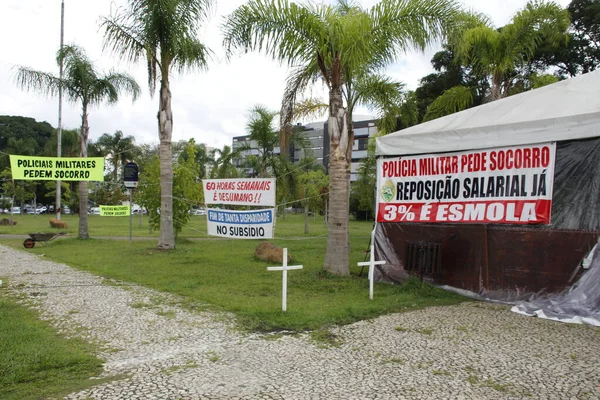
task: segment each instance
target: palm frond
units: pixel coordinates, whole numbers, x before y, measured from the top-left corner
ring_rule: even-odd
[[[482,27],[494,28],[493,22],[488,15],[474,10],[470,10],[468,11],[461,11],[456,14],[448,30],[448,43],[454,50],[460,43],[460,41],[466,31],[473,28]]]
[[[322,101],[322,99],[314,98],[308,98],[303,100],[296,103],[293,112],[294,118],[302,120],[303,119],[311,119],[321,117],[326,113],[329,107],[329,104]]]
[[[272,151],[277,146],[278,138],[273,125],[273,122],[277,113],[269,110],[265,107],[260,105],[255,105],[251,110],[246,128],[251,140],[255,141],[259,148],[268,151]]]
[[[470,88],[463,86],[456,86],[443,92],[429,107],[424,117],[424,121],[428,121],[463,110],[469,107],[473,104],[473,96],[472,91]]]
[[[378,125],[378,131],[385,134],[396,130],[397,122],[398,118],[402,118],[402,112],[407,110],[402,108],[406,100],[405,85],[392,79],[390,77],[378,74],[371,74],[356,80],[355,89],[355,103],[365,105],[369,110],[377,112]],[[408,119],[411,117],[404,117]]]
[[[119,98],[119,93],[114,85],[110,81],[103,79],[98,79],[93,82],[87,86],[86,92],[83,96],[86,102],[90,105],[97,105],[105,101],[108,103],[116,103]]]
[[[136,63],[145,57],[147,65],[150,93],[154,94],[158,72],[164,77],[168,77],[171,66],[180,72],[187,68],[205,68],[211,51],[197,40],[199,32],[199,24],[207,18],[210,12],[212,2],[208,0],[131,0],[128,8],[119,8],[117,14],[102,20],[101,26],[104,30],[104,48],[109,50],[120,58],[129,62]]]
[[[293,119],[296,118],[296,105],[297,97],[311,84],[315,83],[319,76],[319,67],[315,61],[309,63],[305,66],[294,69],[288,78],[282,101],[280,113],[280,131],[279,140],[280,148],[288,148],[288,140],[291,134],[291,127]]]
[[[102,79],[107,81],[111,83],[115,88],[118,93],[129,94],[132,96],[132,100],[135,101],[138,99],[141,94],[141,89],[139,85],[133,77],[129,74],[110,71],[110,73],[102,78]]]
[[[485,75],[492,74],[498,63],[503,57],[503,38],[501,33],[493,28],[484,25],[480,25],[465,31],[460,39],[456,44],[455,48],[457,59],[466,64],[471,64],[477,73]]]
[[[63,66],[66,70],[75,69],[85,64],[92,64],[91,60],[89,59],[82,48],[74,44],[69,44],[58,50],[56,58],[58,65],[62,60]]]
[[[207,69],[208,61],[212,54],[211,50],[199,41],[195,39],[183,38],[181,42],[178,45],[177,50],[174,56],[172,66],[175,69],[182,73],[185,69],[192,69],[196,68],[201,69]]]
[[[371,74],[356,79],[354,100],[356,104],[363,104],[372,109],[380,108],[378,109],[388,108],[394,104],[400,104],[403,99],[403,91],[405,87],[404,83],[398,82],[387,76],[379,74]],[[348,106],[353,108],[354,104]]]
[[[292,65],[304,64],[312,59],[316,53],[326,40],[326,25],[318,13],[307,8],[284,0],[270,1],[253,0],[237,9],[227,17],[221,27],[224,37],[223,43],[229,57],[236,49],[245,52],[256,50],[263,51],[274,59]]]
[[[130,23],[131,18],[124,13],[107,18],[105,17],[101,19],[100,27],[104,29],[103,50],[108,50],[119,58],[132,63],[137,63],[142,58],[146,56],[149,60],[154,58],[154,62],[158,62],[154,54],[149,54],[146,47],[143,33],[140,28]]]
[[[373,62],[382,67],[398,58],[411,49],[423,50],[434,43],[443,39],[448,36],[448,30],[460,9],[458,2],[454,0],[383,0],[371,9],[370,13],[373,24],[373,35],[375,46]]]
[[[18,66],[17,69],[17,73],[15,80],[17,85],[24,90],[29,91],[35,91],[47,96],[53,96],[58,95],[59,89],[62,83],[64,86],[64,81],[62,81],[57,77],[51,74],[34,70],[30,68],[22,66]]]
[[[506,53],[514,58],[518,58],[518,53],[524,54],[525,58],[531,58],[542,39],[548,40],[552,45],[556,46],[567,43],[568,39],[567,30],[569,26],[570,22],[568,11],[564,9],[559,5],[554,2],[548,2],[536,0],[528,2],[524,9],[517,13],[510,24],[504,27],[502,31],[506,44]]]

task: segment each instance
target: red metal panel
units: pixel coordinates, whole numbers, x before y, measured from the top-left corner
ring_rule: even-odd
[[[432,276],[434,282],[489,295],[496,298],[508,298],[521,297],[544,290],[550,292],[559,292],[570,285],[569,279],[582,259],[598,240],[600,232],[520,227],[513,227],[482,225],[450,225],[378,223],[378,238],[385,237],[388,244],[379,239],[375,240],[378,256],[390,260],[400,260],[383,268],[388,276],[402,275],[392,269],[403,269],[406,241],[423,241],[442,244],[442,269]]]

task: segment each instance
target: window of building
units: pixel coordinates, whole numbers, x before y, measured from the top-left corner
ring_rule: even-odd
[[[354,131],[355,136],[361,136],[368,135],[369,133],[369,128],[365,127],[367,128],[355,128]]]
[[[359,139],[358,151],[359,150],[367,150],[368,148],[368,139],[364,138],[366,139]]]

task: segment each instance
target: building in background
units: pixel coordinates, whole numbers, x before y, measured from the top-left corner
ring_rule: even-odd
[[[300,128],[309,144],[307,150],[299,149],[292,149],[294,163],[298,163],[304,157],[311,156],[315,158],[318,163],[323,165],[326,172],[328,170],[329,160],[329,146],[330,142],[328,132],[328,121],[323,121],[302,125],[298,124],[296,128]],[[351,181],[357,180],[360,161],[367,157],[367,151],[369,138],[377,133],[376,120],[369,116],[356,116],[354,123],[354,140],[352,148],[351,177]],[[240,136],[234,137],[232,143],[232,151],[244,146],[249,148],[241,152],[241,156],[234,160],[234,165],[244,171],[246,175],[252,174],[252,169],[246,167],[246,163],[247,157],[252,155],[259,156],[259,151],[255,142],[249,139],[249,135]],[[276,147],[273,152],[280,155],[280,147]]]

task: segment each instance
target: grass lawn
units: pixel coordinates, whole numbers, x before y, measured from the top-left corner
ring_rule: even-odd
[[[316,329],[333,324],[343,324],[396,311],[404,311],[434,305],[456,304],[467,299],[412,280],[403,285],[376,283],[374,301],[369,300],[366,273],[358,277],[360,269],[355,263],[364,260],[373,223],[350,221],[352,275],[348,277],[331,276],[322,271],[326,242],[326,228],[321,218],[311,219],[310,233],[304,236],[302,216],[288,215],[286,219],[277,220],[275,244],[289,249],[295,264],[302,264],[305,269],[288,272],[288,312],[281,312],[281,272],[268,272],[266,268],[269,264],[255,259],[253,253],[260,241],[217,239],[191,241],[185,237],[206,237],[198,231],[206,231],[205,217],[194,216],[178,241],[176,250],[166,252],[155,250],[156,241],[121,241],[94,239],[83,241],[75,239],[64,239],[27,250],[105,277],[141,284],[162,291],[179,294],[193,303],[201,302],[236,314],[240,325],[248,329],[266,331]],[[117,235],[116,231],[127,226],[127,219],[91,216],[90,223],[91,235]],[[114,220],[122,220],[122,226],[118,226],[108,225]],[[6,242],[19,247],[21,242],[13,239]],[[25,218],[47,219],[43,217],[21,216]]]
[[[13,219],[18,223],[13,226],[0,226],[0,234],[24,234],[36,232],[41,232],[64,231],[71,235],[77,235],[78,229],[78,215],[62,215],[61,219],[69,224],[67,229],[55,229],[50,227],[49,223],[49,219],[54,218],[54,214],[43,214],[41,215],[14,215]],[[129,217],[102,217],[98,215],[88,215],[89,223],[90,235],[95,236],[129,236]],[[149,233],[148,218],[144,215],[141,228],[139,225],[140,215],[134,215],[134,222],[132,225],[132,236],[154,236],[158,237],[158,232]],[[0,214],[0,219],[10,219],[10,215],[6,214]],[[198,216],[191,216],[197,220],[192,222],[190,226],[194,227],[194,222],[200,222]],[[204,232],[206,232],[206,224],[204,223]],[[189,229],[190,233],[195,231]]]
[[[91,347],[78,340],[62,338],[46,323],[39,320],[34,312],[8,298],[5,293],[0,292],[0,398],[4,400],[16,400],[37,399],[60,396],[98,383],[87,378],[101,373],[102,361],[89,354]]]
[[[50,227],[49,219],[54,218],[54,214],[43,214],[41,215],[14,215],[13,219],[18,223],[13,226],[0,226],[0,234],[24,234],[36,232],[55,232],[63,231],[72,236],[76,236],[78,232],[78,215],[62,215],[61,219],[68,223],[68,229],[55,229]],[[97,215],[88,215],[89,232],[91,236],[129,236],[129,217],[105,217]],[[276,230],[277,236],[303,236],[304,222],[302,215],[288,214],[285,219],[278,215]],[[207,237],[206,216],[191,215],[188,223],[178,237],[184,238]],[[143,237],[158,237],[158,231],[150,232],[147,216],[133,215],[132,236]],[[321,216],[309,217],[309,236],[324,235],[328,232]],[[367,237],[372,227],[372,222],[357,222],[351,228],[357,229]],[[11,218],[9,214],[0,214],[0,219]]]

